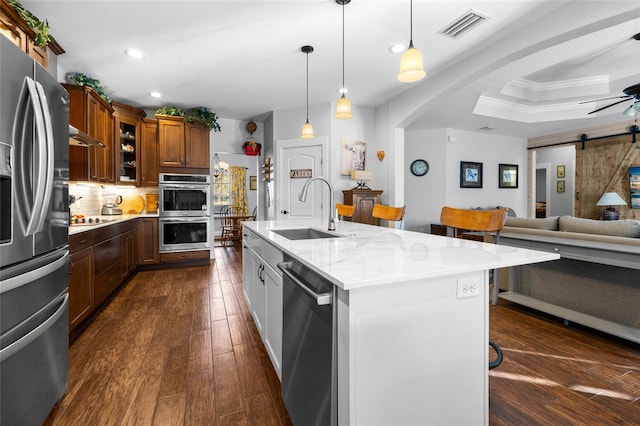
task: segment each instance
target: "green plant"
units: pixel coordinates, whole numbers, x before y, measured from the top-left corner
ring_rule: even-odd
[[[210,128],[216,132],[220,131],[221,127],[217,121],[218,119],[217,115],[206,107],[201,106],[190,109],[187,113],[187,120],[191,122],[204,122],[205,125]]]
[[[41,21],[27,9],[22,6],[19,0],[7,0],[8,4],[10,5],[35,33],[34,41],[37,46],[44,48],[51,42],[55,42],[55,38],[49,34],[49,24],[45,21]]]
[[[218,118],[216,114],[205,107],[196,107],[186,110],[179,107],[171,106],[164,106],[155,111],[155,115],[175,116],[179,116],[183,117],[185,122],[203,122],[208,127],[217,132],[221,130],[219,123],[217,122]]]
[[[103,88],[100,84],[99,80],[92,78],[82,73],[72,73],[67,75],[68,80],[79,86],[86,86],[91,88],[95,90],[103,99],[109,103],[113,102],[106,94]]]
[[[155,112],[156,115],[172,116],[176,116],[185,117],[187,112],[183,109],[178,107],[172,106],[164,106],[162,107],[157,109]]]

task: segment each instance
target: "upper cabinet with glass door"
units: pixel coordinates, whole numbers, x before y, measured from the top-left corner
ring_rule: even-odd
[[[117,174],[117,183],[139,185],[140,181],[140,173],[138,173],[140,166],[140,159],[139,155],[140,147],[140,127],[141,119],[146,115],[143,110],[115,102],[113,102],[116,134],[116,142],[115,146]]]

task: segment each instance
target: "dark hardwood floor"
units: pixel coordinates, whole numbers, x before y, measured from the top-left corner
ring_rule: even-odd
[[[67,392],[46,421],[47,425],[284,425],[291,423],[280,397],[279,383],[242,296],[241,252],[237,247],[216,248],[216,261],[209,266],[143,271],[133,277],[72,343],[70,351],[71,372]],[[501,345],[505,355],[503,364],[490,372],[490,424],[495,425],[587,425],[640,424],[640,346],[577,327],[566,327],[558,320],[502,301],[491,309],[491,337]]]

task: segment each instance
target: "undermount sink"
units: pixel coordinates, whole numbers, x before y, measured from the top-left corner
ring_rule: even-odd
[[[290,240],[303,240],[308,239],[331,238],[340,238],[344,236],[327,232],[326,232],[312,228],[298,228],[296,229],[283,229],[273,230],[273,232]]]

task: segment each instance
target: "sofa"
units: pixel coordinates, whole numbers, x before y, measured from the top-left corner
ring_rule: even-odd
[[[561,255],[561,260],[511,268],[508,273],[507,285],[501,285],[500,299],[509,300],[562,318],[566,324],[572,321],[640,344],[640,221],[634,220],[602,221],[565,216],[533,219],[508,217],[500,236],[499,244],[555,252]]]

